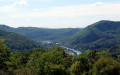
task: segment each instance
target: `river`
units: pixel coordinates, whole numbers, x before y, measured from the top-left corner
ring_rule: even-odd
[[[72,51],[76,53],[77,55],[81,54],[81,51],[70,48],[65,46],[60,46],[69,51]]]

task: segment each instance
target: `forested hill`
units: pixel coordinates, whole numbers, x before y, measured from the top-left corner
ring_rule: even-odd
[[[80,50],[84,51],[88,49],[92,50],[95,49],[101,50],[105,50],[109,48],[110,48],[115,45],[120,44],[120,22],[118,21],[114,22],[116,21],[109,21],[104,20],[97,22],[91,25],[90,25],[82,30],[66,39],[65,38],[63,43],[67,46],[73,47]]]
[[[7,31],[12,32],[18,33],[31,39],[38,42],[43,41],[55,41],[59,42],[63,45],[74,48],[80,50],[84,51],[89,49],[91,50],[95,49],[102,50],[107,50],[113,46],[115,46],[119,44],[120,44],[120,22],[118,21],[113,21],[103,20],[98,22],[97,22],[83,29],[79,28],[71,28],[55,29],[44,28],[28,27],[24,27],[14,28],[4,25],[0,25],[0,29]],[[62,39],[64,40],[61,40]]]
[[[29,27],[24,27],[14,28],[4,25],[0,25],[0,29],[7,31],[12,32],[18,33],[31,39],[37,42],[49,40],[56,41],[54,40],[59,40],[72,35],[80,31],[82,29],[80,28],[67,28],[55,29],[43,28]]]
[[[43,47],[39,44],[35,42],[34,41],[27,38],[18,34],[12,32],[8,32],[1,30],[0,31],[0,39],[5,39],[5,44],[12,50],[20,50],[18,51],[29,50],[35,48],[40,48]]]

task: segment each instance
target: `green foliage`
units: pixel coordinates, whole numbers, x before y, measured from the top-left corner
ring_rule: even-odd
[[[97,51],[99,50],[94,50],[92,51],[88,50],[80,55],[72,56],[68,54],[67,53],[63,48],[56,46],[58,47],[54,47],[48,50],[37,48],[32,51],[16,52],[12,52],[10,53],[9,49],[3,44],[4,40],[2,38],[0,41],[0,74],[3,75],[115,75],[120,75],[120,62],[117,61],[113,59],[111,54],[105,51],[99,52]]]
[[[47,52],[43,54],[39,60],[39,71],[40,73],[38,74],[52,75],[50,74],[54,75],[58,74],[59,75],[64,75],[65,72],[66,74],[65,69],[67,69],[72,63],[72,59],[70,55],[66,54],[63,48],[59,47],[54,47],[52,48]],[[62,73],[59,73],[60,70]],[[49,66],[52,65],[54,66]],[[46,71],[48,72],[43,72]],[[58,70],[59,68],[59,72]]]
[[[120,44],[119,44],[117,45],[116,45],[110,48],[109,51],[113,56],[118,55],[116,56],[120,55]]]
[[[106,57],[108,58],[102,58],[104,57],[100,58],[93,66],[93,69],[90,71],[92,71],[92,75],[115,75],[113,74],[117,75],[120,75],[120,63],[119,63],[112,58]]]
[[[2,69],[6,69],[7,67],[7,61],[9,61],[10,52],[9,48],[6,48],[8,47],[4,44],[4,40],[2,39],[0,39],[0,71]]]
[[[43,47],[41,45],[25,37],[15,33],[3,31],[4,30],[0,30],[0,38],[5,39],[5,43],[12,51],[17,50],[23,51],[24,50],[29,50],[34,48],[38,48]]]
[[[45,51],[46,53],[46,50],[45,49],[41,49],[37,48],[38,49],[34,49],[34,51],[30,54],[29,59],[27,62],[27,67],[35,66],[33,67],[37,68],[38,66],[38,61],[40,60],[38,60],[42,55]]]
[[[35,68],[33,67],[25,68],[24,66],[23,68],[14,70],[14,71],[13,75],[37,75],[37,72]]]
[[[87,68],[85,63],[84,63],[80,61],[77,61],[71,66],[70,71],[72,75],[81,75],[85,73],[87,69],[85,68]]]
[[[4,45],[4,40],[0,39],[0,75],[120,75],[120,45],[119,47],[120,41],[120,37],[119,33],[120,29],[120,22],[105,21],[101,21],[87,27],[83,30],[72,36],[63,42],[67,43],[67,45],[72,46],[74,46],[75,49],[76,48],[83,50],[83,51],[84,52],[79,55],[72,56],[67,53],[64,49],[58,46],[57,47],[53,47],[47,50],[39,48],[40,46],[36,43],[20,35],[13,33],[6,32],[2,30],[0,30],[0,38],[6,39]],[[46,32],[42,32],[45,30],[43,29],[30,27],[28,28],[18,28],[16,29],[5,26],[4,29],[5,30],[7,29],[11,31],[13,30],[13,32],[17,30],[17,32],[27,36],[29,34],[30,34],[30,38],[37,40],[38,33],[40,33],[39,37],[40,35],[42,39],[55,40],[69,36],[75,33],[77,30],[75,32],[71,33],[73,29],[64,30],[64,29],[57,30],[51,29],[45,29]],[[18,49],[19,50],[23,50],[25,49],[30,51],[17,52],[17,51],[10,52],[9,48],[8,47],[12,48],[14,50]],[[33,48],[37,48],[33,50],[28,50]],[[36,33],[36,34],[33,33],[37,32]]]
[[[114,75],[116,71],[117,73],[117,75],[118,75],[120,70],[119,71],[120,64],[120,63],[119,63],[112,58],[111,54],[105,51],[99,52],[96,50],[92,50],[94,51],[87,50],[87,51],[77,56],[75,56],[73,62],[74,60],[74,62],[70,69],[69,70],[70,74],[73,75],[110,75],[114,74],[112,72],[111,73],[112,69],[110,70],[109,69],[107,72],[100,74],[100,72],[105,66],[106,68],[104,69],[106,72],[106,69],[107,68],[108,69],[110,64],[110,67],[112,64],[112,67],[115,63],[116,66],[113,67],[118,69],[114,69],[115,70]],[[99,69],[96,71],[96,68],[99,68],[99,67],[101,64],[101,69],[100,71],[100,69]],[[103,66],[105,63],[106,65],[104,66]],[[108,66],[106,66],[107,64],[108,63]],[[105,59],[105,62],[104,61]],[[96,65],[97,63],[97,66]]]
[[[14,32],[20,34],[29,38],[37,42],[40,42],[44,40],[50,40],[55,41],[56,40],[60,40],[64,38],[72,35],[81,30],[80,28],[68,28],[56,29],[42,28],[29,27],[25,27],[13,28],[5,25],[1,25],[0,28],[1,29],[6,30],[4,31]]]
[[[100,51],[103,50],[107,50],[113,46],[120,44],[120,32],[119,34],[120,30],[120,22],[108,21],[100,21],[98,22],[93,24],[87,27],[75,34],[65,39],[64,38],[63,44],[74,48],[78,50],[80,50],[84,52],[84,51],[89,49],[92,50],[96,49]]]
[[[65,75],[66,74],[65,71],[65,67],[64,66],[60,64],[59,65],[55,64],[47,63],[46,64],[44,68],[44,71],[45,75]]]

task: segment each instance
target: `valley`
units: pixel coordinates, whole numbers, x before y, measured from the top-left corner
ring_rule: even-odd
[[[120,0],[0,0],[0,75],[120,75],[120,9]]]
[[[58,46],[64,45],[64,46],[72,48],[79,50],[83,52],[86,50],[92,50],[96,49],[100,51],[109,49],[110,48],[113,46],[120,44],[120,39],[118,38],[120,38],[119,34],[120,30],[120,22],[115,21],[101,20],[103,21],[99,21],[95,23],[84,28],[70,28],[54,29],[45,28],[29,27],[22,27],[16,28],[10,27],[6,25],[0,25],[0,29],[8,32],[13,32],[21,35],[33,40],[34,41],[47,47]],[[108,45],[106,44],[109,43]]]
[[[100,75],[104,74],[109,75],[114,74],[119,75],[120,73],[120,32],[120,22],[118,21],[114,21],[102,20],[88,26],[84,28],[68,28],[56,29],[29,27],[22,27],[16,28],[10,27],[6,25],[0,25],[0,71],[0,75],[79,75]]]

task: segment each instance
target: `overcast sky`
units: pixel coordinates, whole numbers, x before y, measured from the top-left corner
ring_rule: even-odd
[[[120,19],[120,0],[0,0],[0,24],[5,24],[12,27],[19,27],[23,26],[26,27],[30,26],[35,27],[39,27],[56,28],[68,28],[85,27],[97,21],[102,20],[108,20],[119,21]]]

